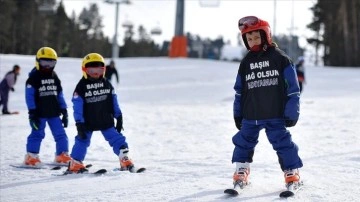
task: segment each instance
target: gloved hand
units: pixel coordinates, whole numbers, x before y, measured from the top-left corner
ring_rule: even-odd
[[[242,123],[242,119],[244,118],[240,117],[234,117],[235,124],[239,131],[240,129],[241,131]]]
[[[64,127],[65,129],[68,125],[68,113],[66,107],[65,109],[61,109],[62,118],[61,122],[62,121]]]
[[[33,130],[38,130],[40,125],[40,120],[37,114],[36,109],[31,109],[31,111],[30,109],[28,113],[29,115],[29,121],[30,125]]]
[[[119,132],[120,134],[121,130],[123,130],[123,119],[121,114],[117,119],[116,127],[115,127],[118,132]]]
[[[285,126],[287,127],[291,127],[295,126],[298,120],[295,120],[285,119]]]
[[[86,134],[87,130],[85,124],[80,122],[79,122],[75,124],[77,125],[76,126],[78,133],[78,135],[80,139],[85,139],[87,138]]]
[[[15,90],[12,86],[10,89],[13,93]]]

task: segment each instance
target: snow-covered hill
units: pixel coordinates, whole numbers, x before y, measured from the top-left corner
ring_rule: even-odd
[[[59,177],[50,175],[62,171],[36,170],[19,170],[8,165],[22,162],[25,154],[26,139],[30,131],[24,99],[25,82],[28,73],[34,65],[35,56],[0,55],[0,78],[16,64],[23,68],[15,87],[16,91],[10,94],[10,110],[20,110],[20,115],[0,116],[0,202],[29,201],[267,201],[277,201],[279,192],[284,188],[283,175],[277,161],[277,157],[263,131],[260,136],[260,142],[256,148],[251,175],[252,185],[236,198],[229,198],[223,195],[223,190],[232,186],[232,175],[235,167],[231,163],[233,147],[231,138],[237,132],[232,117],[233,87],[238,67],[237,63],[190,59],[148,58],[118,59],[116,63],[120,76],[120,84],[116,86],[124,119],[125,134],[130,146],[131,156],[137,166],[145,166],[148,170],[141,174],[132,174],[125,172],[115,173],[111,172],[103,176],[97,177],[82,175]],[[360,194],[360,104],[360,68],[306,67],[307,82],[301,100],[301,117],[296,127],[290,129],[304,163],[301,173],[305,186],[297,196],[288,201],[357,201]],[[81,58],[60,58],[55,69],[61,79],[70,115],[72,110],[71,96],[75,86],[81,76]],[[118,160],[107,143],[99,132],[95,132],[85,162],[93,164],[93,170],[100,168],[112,169],[118,166]],[[49,129],[42,144],[40,156],[43,162],[51,162],[54,157],[54,141]],[[76,133],[74,120],[71,116],[69,126],[66,130],[72,147]]]

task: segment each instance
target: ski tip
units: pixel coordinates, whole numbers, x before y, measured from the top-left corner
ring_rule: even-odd
[[[50,169],[52,170],[59,170],[63,167],[61,166],[56,166],[52,168]]]
[[[145,171],[147,169],[145,168],[140,168],[135,172],[137,173],[141,173]]]
[[[284,191],[280,193],[279,196],[281,198],[286,198],[291,197],[295,195],[295,193],[291,191]]]
[[[237,191],[234,189],[227,189],[223,191],[225,192],[223,193],[233,196],[237,196],[239,194],[238,191]]]
[[[89,164],[85,165],[85,168],[89,168],[93,166],[92,164]]]
[[[101,169],[99,170],[98,170],[92,174],[100,175],[98,174],[104,174],[108,171],[105,169]]]

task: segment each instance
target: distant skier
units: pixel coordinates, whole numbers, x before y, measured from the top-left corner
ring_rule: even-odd
[[[115,63],[112,59],[109,64],[109,65],[106,66],[105,77],[105,78],[111,82],[113,74],[114,76],[115,74],[117,84],[119,84],[119,76],[117,70],[115,66]]]
[[[300,92],[293,63],[272,41],[269,23],[254,16],[249,16],[240,19],[238,24],[245,46],[249,50],[241,62],[239,68],[234,88],[236,92],[234,103],[234,118],[236,126],[240,131],[232,138],[235,148],[233,152],[232,162],[236,164],[236,169],[233,177],[234,185],[238,184],[247,184],[249,179],[250,169],[250,165],[253,161],[253,156],[258,140],[260,130],[265,129],[268,139],[277,153],[281,169],[284,173],[286,183],[299,183],[300,178],[298,168],[302,167],[303,163],[298,154],[298,146],[292,141],[290,132],[285,128],[295,126],[299,117],[299,100]]]
[[[37,166],[42,165],[39,156],[41,143],[45,135],[46,122],[48,124],[56,143],[56,151],[55,162],[61,164],[67,164],[71,159],[68,153],[68,138],[64,129],[68,126],[68,119],[67,106],[64,97],[61,82],[54,70],[57,60],[57,55],[54,49],[47,47],[42,47],[37,52],[35,66],[29,74],[26,84],[25,94],[26,102],[29,112],[29,119],[31,128],[31,132],[27,139],[26,153],[24,164],[31,166]],[[59,118],[62,113],[62,119]]]
[[[20,73],[20,69],[21,69],[19,65],[14,65],[12,71],[7,72],[4,77],[4,78],[0,83],[0,106],[3,105],[2,114],[16,114],[19,112],[9,112],[8,107],[8,103],[9,93],[10,91],[14,92],[15,91],[14,86],[17,80],[17,77]]]
[[[299,85],[300,89],[300,94],[303,90],[303,85],[305,82],[305,72],[304,61],[304,57],[302,56],[301,55],[298,59],[298,60],[295,66],[298,80]]]
[[[108,80],[104,78],[105,72],[105,63],[103,58],[100,54],[94,53],[90,53],[83,58],[82,65],[83,76],[78,83],[73,94],[72,103],[73,101],[74,117],[78,134],[75,138],[75,143],[72,149],[71,155],[72,159],[67,172],[77,173],[88,172],[83,163],[87,152],[87,149],[90,145],[90,141],[94,131],[101,131],[101,132],[106,140],[112,148],[114,153],[118,156],[121,170],[130,170],[135,169],[134,165],[131,159],[128,157],[129,151],[125,136],[120,132],[123,128],[123,117],[120,109],[115,91],[112,85]],[[117,121],[115,126],[114,117]]]

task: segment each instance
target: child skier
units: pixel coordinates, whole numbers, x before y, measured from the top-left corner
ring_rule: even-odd
[[[71,155],[72,159],[69,165],[68,172],[77,173],[88,172],[82,162],[85,158],[86,153],[89,146],[93,131],[97,131],[100,130],[105,138],[109,143],[112,148],[114,153],[119,157],[121,171],[122,170],[136,171],[134,165],[128,155],[129,151],[125,136],[121,133],[123,122],[122,113],[120,109],[115,91],[110,82],[104,77],[105,73],[105,64],[104,59],[100,54],[94,53],[90,53],[83,58],[82,67],[83,76],[78,83],[75,89],[72,100],[73,104],[74,114],[78,134],[75,138],[75,143],[72,149]],[[114,117],[117,121],[114,128]]]
[[[61,164],[67,164],[71,159],[68,153],[68,138],[64,129],[68,124],[68,119],[67,106],[63,94],[61,82],[54,70],[57,60],[57,55],[54,49],[47,47],[42,47],[37,52],[35,66],[29,74],[26,84],[25,94],[26,102],[29,112],[29,120],[31,128],[31,132],[27,139],[27,143],[26,147],[27,153],[23,164],[36,167],[42,164],[38,155],[40,151],[41,142],[45,136],[45,132],[46,122],[47,122],[54,137],[56,144],[56,153],[55,162]],[[62,113],[62,119],[59,118]]]
[[[295,126],[299,116],[299,98],[300,94],[294,66],[288,56],[275,45],[272,41],[269,23],[254,16],[249,16],[240,19],[238,24],[245,46],[249,51],[245,56],[241,62],[234,87],[236,93],[233,107],[235,124],[239,131],[232,139],[235,146],[233,153],[232,162],[236,164],[236,169],[233,177],[234,185],[242,186],[248,183],[250,171],[250,164],[253,160],[254,151],[255,147],[258,142],[259,131],[264,128],[269,141],[272,145],[278,156],[280,166],[284,173],[286,183],[299,183],[300,179],[298,168],[303,166],[302,162],[298,154],[298,146],[292,141],[290,132],[285,128]]]

